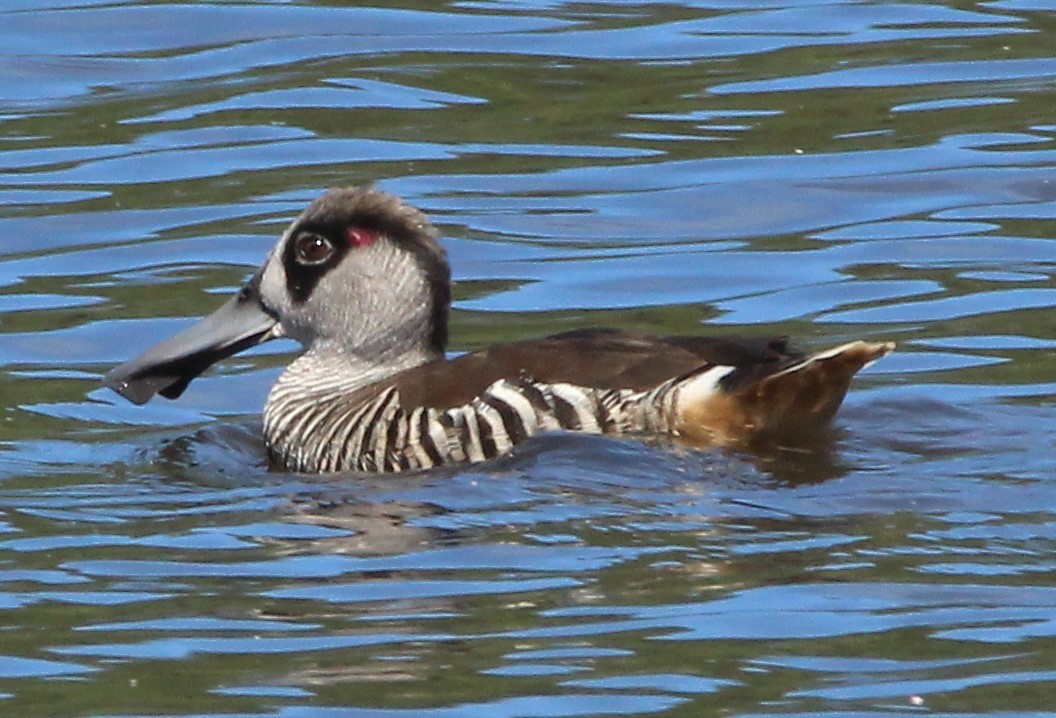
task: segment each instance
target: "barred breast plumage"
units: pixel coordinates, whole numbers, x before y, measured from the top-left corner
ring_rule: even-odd
[[[290,470],[309,472],[393,472],[433,468],[444,464],[483,461],[507,454],[521,442],[543,431],[566,430],[598,434],[661,433],[670,432],[673,418],[670,404],[671,382],[646,392],[583,387],[565,383],[548,384],[524,378],[518,380],[498,379],[467,403],[440,409],[426,406],[404,407],[398,386],[374,387],[355,403],[345,395],[314,396],[295,389],[273,391],[264,410],[264,429],[273,460]]]
[[[251,345],[281,336],[297,339],[307,350],[287,368],[269,394],[264,411],[265,442],[276,466],[306,472],[362,471],[396,472],[496,458],[541,431],[565,430],[604,434],[667,434],[697,445],[733,445],[776,433],[813,431],[833,417],[855,372],[892,350],[892,344],[857,341],[807,356],[793,349],[782,339],[749,340],[699,337],[650,337],[609,329],[590,329],[505,345],[451,359],[445,357],[451,274],[435,231],[423,214],[394,197],[371,188],[332,189],[310,205],[291,225],[260,269],[234,297],[203,321],[108,373],[104,382],[137,404],[158,393],[173,399],[206,367]]]

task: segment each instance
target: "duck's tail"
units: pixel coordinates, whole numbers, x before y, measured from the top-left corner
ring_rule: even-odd
[[[678,418],[675,428],[678,434],[688,441],[701,444],[736,445],[773,435],[803,434],[816,430],[831,419],[844,399],[851,379],[858,371],[891,352],[895,344],[856,341],[810,355],[767,374],[756,376],[760,367],[706,367],[701,372],[686,377],[679,387],[676,414]]]

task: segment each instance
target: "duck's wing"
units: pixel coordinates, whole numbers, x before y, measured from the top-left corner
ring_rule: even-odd
[[[433,362],[401,373],[385,381],[386,386],[396,385],[400,393],[402,406],[407,409],[423,406],[441,409],[469,403],[495,381],[528,379],[549,384],[564,383],[589,388],[646,390],[671,379],[717,366],[734,367],[738,371],[731,375],[731,389],[742,382],[771,375],[804,360],[804,355],[790,347],[784,339],[733,339],[709,337],[655,337],[611,329],[590,329],[573,331],[537,339],[504,344],[449,360]]]

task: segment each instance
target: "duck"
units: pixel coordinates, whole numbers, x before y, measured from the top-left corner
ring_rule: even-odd
[[[454,357],[447,355],[452,273],[437,231],[422,211],[373,186],[331,188],[317,198],[288,226],[264,261],[238,291],[210,315],[105,374],[103,384],[137,405],[157,395],[176,400],[191,382],[216,362],[263,342],[283,337],[298,341],[305,350],[287,365],[269,392],[263,410],[263,434],[269,462],[276,469],[304,473],[362,472],[396,473],[491,460],[508,454],[536,434],[558,430],[608,435],[670,437],[698,447],[744,446],[763,437],[816,432],[832,421],[855,373],[894,350],[893,343],[858,340],[809,354],[794,348],[786,338],[737,338],[706,336],[653,336],[616,329],[588,328],[499,345]]]

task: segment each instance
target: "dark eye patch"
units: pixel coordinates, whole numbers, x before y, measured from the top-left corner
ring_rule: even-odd
[[[289,295],[294,303],[299,304],[305,302],[314,290],[321,278],[341,261],[348,250],[347,242],[334,240],[335,233],[323,227],[300,227],[291,237],[283,251],[283,265],[285,269],[287,289]]]
[[[308,222],[298,227],[285,247],[283,258],[288,292],[294,303],[302,303],[307,300],[323,276],[340,263],[349,252],[366,247],[376,242],[380,234],[377,230],[359,225],[349,225],[333,222]]]

